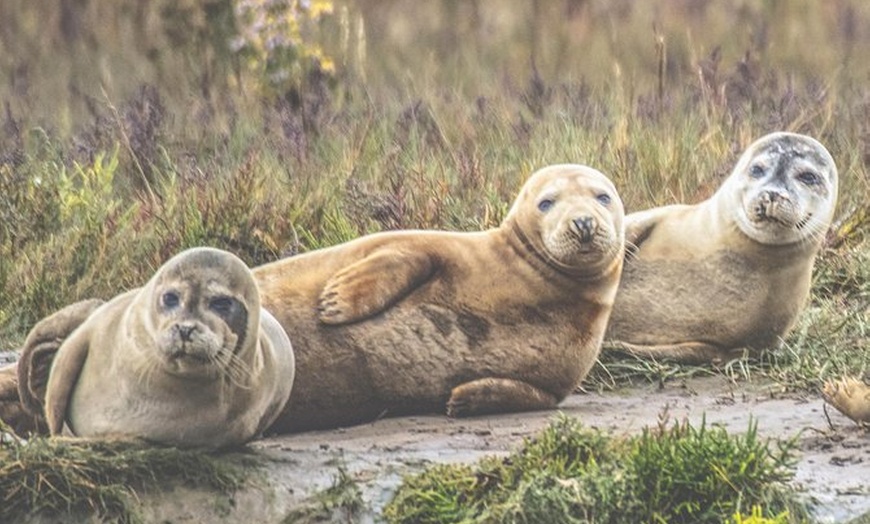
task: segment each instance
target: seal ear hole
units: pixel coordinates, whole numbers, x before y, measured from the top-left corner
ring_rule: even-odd
[[[537,206],[540,211],[545,212],[549,210],[554,204],[555,203],[553,199],[547,198],[540,201]]]
[[[164,293],[161,297],[161,303],[165,309],[173,309],[179,306],[180,302],[180,297],[175,291],[169,291]]]
[[[219,315],[225,317],[232,313],[236,301],[231,297],[223,296],[212,298],[209,302],[208,307],[213,311]]]
[[[817,185],[821,183],[821,179],[818,174],[811,171],[801,171],[796,177],[799,181],[806,185],[811,186]]]
[[[751,166],[749,173],[751,178],[756,179],[762,178],[765,174],[765,170],[763,166],[759,164],[755,164]]]
[[[612,198],[606,193],[601,193],[596,196],[596,200],[601,204],[605,206],[607,206],[612,202]]]

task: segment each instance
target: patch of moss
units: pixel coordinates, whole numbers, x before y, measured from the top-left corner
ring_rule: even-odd
[[[17,522],[30,515],[56,516],[93,513],[103,520],[130,523],[140,522],[135,506],[137,494],[143,491],[160,490],[177,483],[192,487],[201,487],[230,493],[238,489],[248,477],[252,460],[241,465],[224,460],[217,456],[201,452],[167,447],[157,447],[129,441],[94,441],[38,438],[23,440],[4,438],[0,445],[0,522]]]
[[[578,421],[561,415],[543,433],[503,460],[488,458],[475,465],[438,465],[405,480],[383,514],[391,523],[514,522],[615,523],[622,522],[721,523],[745,510],[759,506],[757,518],[773,518],[772,522],[801,522],[807,513],[784,484],[792,477],[794,443],[774,443],[759,439],[754,421],[743,435],[732,435],[719,427],[661,423],[657,428],[644,430],[640,435],[620,439],[582,426]]]
[[[356,522],[355,518],[365,507],[359,486],[347,473],[345,469],[340,467],[332,485],[325,490],[316,494],[302,506],[289,513],[282,521],[286,524],[302,524],[322,522]]]

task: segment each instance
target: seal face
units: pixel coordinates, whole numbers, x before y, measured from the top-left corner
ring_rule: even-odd
[[[722,187],[723,194],[732,193],[740,202],[735,207],[736,221],[741,230],[752,239],[765,244],[788,244],[798,242],[816,243],[825,232],[832,219],[836,201],[838,180],[836,167],[829,153],[820,143],[809,137],[787,133],[773,133],[755,142],[741,157],[733,173]]]
[[[613,210],[621,210],[622,205],[615,188],[610,180],[600,172],[591,168],[568,165],[553,165],[538,171],[527,183],[506,217],[506,222],[515,224],[516,231],[528,242],[528,248],[557,270],[581,277],[585,275],[596,276],[617,259],[622,250],[624,235],[621,212],[615,214]]]
[[[615,294],[623,259],[623,207],[615,188],[603,174],[586,166],[566,164],[542,168],[528,179],[500,227],[482,232],[405,231],[373,234],[350,242],[272,263],[254,270],[266,308],[272,311],[293,340],[299,371],[292,398],[270,431],[285,432],[354,424],[382,416],[444,410],[453,416],[552,408],[574,389],[595,362]]]
[[[289,339],[271,315],[261,308],[258,288],[248,267],[231,253],[209,248],[194,248],[177,255],[163,265],[143,288],[127,292],[95,310],[61,345],[50,371],[46,396],[46,415],[51,433],[59,435],[65,424],[74,435],[89,437],[118,436],[136,437],[179,446],[215,448],[243,443],[261,432],[275,417],[288,398],[294,375],[294,361]]]
[[[242,294],[232,287],[239,284],[232,281],[227,282],[211,267],[203,265],[201,273],[213,273],[202,279],[184,279],[185,267],[172,267],[161,273],[154,283],[152,317],[156,334],[156,355],[166,372],[184,377],[212,379],[219,377],[225,370],[243,371],[244,367],[233,367],[233,360],[240,348],[239,343],[245,341],[248,327],[248,303],[257,305],[258,299],[255,293],[248,292],[249,287],[240,287]]]
[[[832,219],[836,202],[838,182],[837,170],[829,152],[813,138],[791,133],[772,133],[753,143],[742,155],[728,178],[710,199],[695,205],[672,205],[635,213],[626,217],[626,240],[629,250],[607,337],[609,346],[640,356],[695,362],[719,361],[738,356],[745,350],[760,350],[775,344],[791,329],[809,294],[814,259]]]

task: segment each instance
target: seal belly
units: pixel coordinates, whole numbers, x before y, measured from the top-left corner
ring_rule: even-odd
[[[561,397],[580,379],[581,371],[577,371],[576,361],[594,360],[598,344],[584,342],[580,334],[569,330],[553,330],[551,324],[539,320],[553,316],[541,310],[527,319],[505,324],[497,318],[433,303],[423,303],[413,307],[395,308],[367,325],[349,327],[348,334],[366,357],[366,364],[378,397],[384,408],[402,411],[430,407],[441,411],[452,388],[467,381],[488,377],[509,377],[522,380]],[[553,372],[561,363],[565,364],[557,378]]]
[[[770,286],[770,279],[754,268],[751,261],[732,252],[720,251],[702,259],[674,259],[638,260],[626,263],[611,319],[608,338],[628,343],[650,345],[694,341],[739,344],[754,329],[755,317],[744,313],[734,316],[731,312],[752,311],[764,306],[767,293],[762,291]],[[741,319],[738,326],[734,324],[733,318]]]

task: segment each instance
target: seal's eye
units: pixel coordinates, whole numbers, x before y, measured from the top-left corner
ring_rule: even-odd
[[[538,209],[543,212],[545,212],[549,210],[554,204],[554,200],[550,199],[542,199],[538,204]]]
[[[610,196],[606,193],[602,193],[596,196],[596,200],[601,204],[605,206],[609,205],[610,204],[612,200]]]
[[[808,186],[812,186],[821,183],[821,179],[815,172],[805,171],[798,174],[796,178],[801,182]]]
[[[233,299],[229,297],[218,297],[210,300],[209,304],[209,308],[220,315],[224,316],[228,314],[232,311],[233,305]]]
[[[756,179],[763,177],[765,173],[764,167],[758,164],[756,164],[750,167],[750,177]]]
[[[177,293],[173,292],[167,292],[162,295],[161,300],[164,307],[168,309],[173,309],[177,307],[180,303],[180,299]]]

